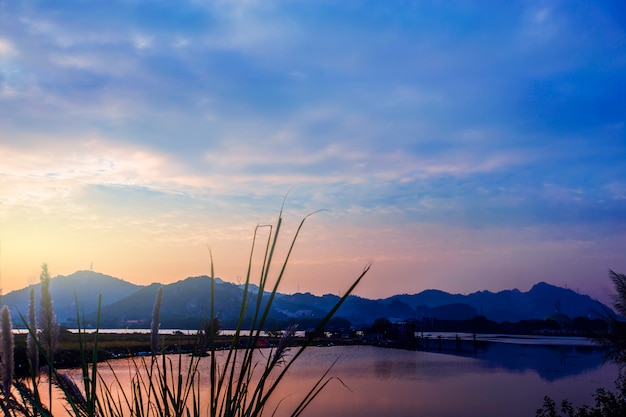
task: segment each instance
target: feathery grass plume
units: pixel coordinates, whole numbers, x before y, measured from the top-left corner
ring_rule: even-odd
[[[1,333],[2,355],[2,369],[1,373],[2,383],[5,395],[5,397],[9,397],[10,390],[14,371],[14,356],[13,358],[14,343],[11,318],[9,309],[5,304],[0,313],[0,320],[2,329]]]
[[[12,415],[16,416],[21,415],[27,417],[50,416],[51,415],[49,411],[39,400],[39,398],[32,386],[29,386],[23,379],[16,379],[14,383],[15,390],[17,395],[11,397],[6,404],[6,409],[2,408],[6,415]]]
[[[626,275],[609,269],[609,276],[614,286],[615,292],[612,296],[612,304],[619,315],[607,307],[603,307],[607,319],[609,324],[609,330],[596,337],[595,341],[605,349],[605,358],[617,364],[621,373],[626,367],[626,323],[622,319],[626,314]]]
[[[626,274],[618,273],[612,270],[609,270],[609,277],[613,283],[616,293],[612,295],[613,306],[614,306],[618,313],[624,317],[626,317]]]
[[[52,363],[56,349],[57,349],[60,327],[55,315],[50,290],[50,284],[51,278],[49,274],[47,264],[43,262],[40,276],[41,286],[41,293],[39,317],[39,331],[38,333],[39,341],[43,348],[49,362]],[[49,410],[52,410],[52,370],[50,366],[47,366],[49,403]]]
[[[162,301],[163,293],[163,288],[162,286],[158,289],[155,301],[152,314],[151,333],[150,341],[153,355],[160,353],[159,326],[160,328],[160,310]]]
[[[42,271],[40,275],[41,287],[41,293],[39,317],[39,336],[40,342],[45,350],[46,355],[52,360],[58,344],[58,339],[60,331],[60,326],[54,312],[53,303],[50,292],[50,283],[51,279],[48,271],[48,267],[45,262],[42,266]]]
[[[52,382],[62,390],[66,396],[69,402],[70,402],[76,407],[73,409],[87,416],[87,401],[81,390],[70,376],[64,373],[56,372],[53,375]]]
[[[39,369],[39,353],[34,334],[36,334],[37,325],[36,320],[36,308],[35,289],[33,286],[30,290],[29,296],[28,325],[31,331],[28,332],[27,339],[27,358],[32,374],[37,376]]]
[[[2,303],[3,294],[2,283],[2,274],[1,265],[2,243],[0,239],[0,306]]]
[[[289,350],[290,343],[293,341],[298,325],[296,324],[292,324],[287,327],[283,332],[280,338],[272,360],[272,367],[280,361],[284,361],[284,356]]]

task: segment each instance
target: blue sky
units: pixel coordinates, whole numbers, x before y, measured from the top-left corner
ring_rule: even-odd
[[[290,266],[293,278],[284,291],[341,292],[370,260],[375,266],[358,292],[368,298],[433,288],[462,293],[485,289],[527,288],[542,280],[605,298],[610,288],[606,270],[626,271],[626,10],[622,1],[577,2],[281,1],[230,0],[173,2],[128,0],[99,3],[80,1],[0,1],[0,223],[2,286],[6,292],[37,280],[40,264],[47,261],[54,276],[90,267],[135,282],[170,281],[208,272],[206,246],[213,248],[217,274],[232,282],[245,273],[246,256],[255,224],[274,220],[286,194],[287,239],[303,215],[321,208],[330,210],[313,217]]]

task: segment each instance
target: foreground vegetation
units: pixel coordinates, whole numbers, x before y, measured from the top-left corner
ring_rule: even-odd
[[[15,371],[14,339],[10,314],[6,305],[1,312],[1,369],[0,406],[5,416],[45,417],[63,413],[83,417],[168,417],[225,416],[250,417],[274,414],[276,410],[266,410],[266,406],[286,377],[288,371],[308,347],[314,343],[314,335],[320,333],[368,271],[368,265],[310,335],[294,344],[295,326],[289,327],[276,337],[274,346],[259,356],[258,351],[274,297],[284,276],[287,265],[299,233],[308,216],[302,220],[290,243],[285,257],[278,262],[274,257],[282,222],[280,215],[276,225],[260,225],[255,228],[238,320],[234,335],[227,338],[220,337],[219,311],[215,311],[215,280],[211,279],[210,308],[202,319],[204,323],[193,338],[183,335],[163,337],[159,332],[160,322],[159,318],[163,289],[159,289],[153,308],[151,330],[145,350],[147,356],[133,362],[134,372],[130,387],[124,387],[117,376],[113,387],[103,382],[99,360],[104,349],[111,350],[112,346],[123,351],[136,341],[137,334],[126,339],[122,336],[86,332],[81,312],[77,311],[78,334],[73,336],[62,333],[55,316],[49,290],[50,278],[46,264],[42,266],[39,312],[36,313],[34,289],[31,294],[28,314],[19,318],[29,331],[19,342],[19,350],[26,357],[27,369],[20,372]],[[299,416],[332,379],[329,375],[332,365],[328,368],[289,415]],[[76,347],[78,343],[79,368],[83,371],[80,386],[62,371],[63,362],[69,355],[60,355]],[[210,385],[206,392],[201,392],[198,372],[199,360],[208,355]],[[161,353],[175,352],[179,355],[188,355],[191,350],[191,359],[183,369],[181,360],[172,360],[172,356]],[[62,411],[56,402],[53,406],[53,386],[63,395]],[[249,335],[243,336],[243,322],[252,316]],[[260,271],[254,282],[259,290],[252,291],[252,275],[255,270]],[[222,349],[220,362],[213,353]],[[212,258],[210,276],[214,278]]]
[[[84,417],[180,417],[220,416],[249,417],[275,414],[276,409],[265,409],[285,379],[288,371],[308,347],[318,343],[316,339],[368,271],[369,266],[360,274],[337,303],[306,338],[295,339],[296,325],[270,337],[269,346],[260,356],[258,346],[268,346],[264,332],[274,297],[284,276],[286,267],[304,219],[292,240],[285,258],[277,262],[274,257],[282,220],[280,215],[276,226],[258,226],[254,234],[237,325],[233,336],[220,336],[219,312],[214,309],[214,279],[212,283],[210,309],[202,319],[203,324],[194,335],[161,335],[159,317],[163,288],[158,291],[153,307],[151,331],[148,335],[88,333],[81,312],[77,311],[78,334],[70,334],[62,331],[56,320],[49,291],[50,277],[45,263],[41,275],[41,293],[38,312],[33,289],[28,312],[19,318],[29,332],[15,338],[12,332],[12,319],[6,305],[0,312],[0,407],[5,416],[45,417],[62,414]],[[570,401],[564,400],[559,404],[547,397],[542,408],[537,410],[536,417],[589,417],[626,415],[626,381],[619,377],[616,392],[601,389],[596,392],[594,405],[575,408]],[[144,355],[137,361],[132,361],[134,369],[130,387],[126,387],[116,378],[113,386],[105,384],[101,374],[102,358],[140,352]],[[610,331],[599,340],[609,350],[610,358],[622,366],[626,364],[626,327],[619,317],[609,316]],[[332,364],[326,370],[290,414],[298,417],[329,383]],[[619,314],[626,317],[626,275],[611,272],[610,276],[617,290],[614,304]],[[203,356],[209,356],[208,389],[200,389],[198,366]],[[78,384],[62,371],[66,365],[80,368],[82,376]],[[253,262],[260,259],[261,263],[256,281],[259,291],[251,291]],[[183,369],[181,362],[164,353],[190,355],[191,359]],[[63,395],[62,404],[52,402],[53,387]],[[249,336],[243,334],[243,324],[252,317]],[[223,359],[219,363],[214,353],[219,350]],[[262,240],[258,234],[267,232]],[[374,323],[384,327],[387,323]]]
[[[613,305],[620,317],[609,311],[606,311],[609,323],[609,331],[594,339],[605,348],[607,353],[607,359],[613,361],[619,366],[620,374],[615,382],[616,388],[615,392],[600,388],[594,393],[594,404],[575,407],[570,400],[562,400],[559,407],[551,397],[545,397],[543,406],[536,413],[536,417],[622,417],[626,416],[626,377],[623,373],[626,362],[626,324],[623,320],[626,315],[626,275],[609,270],[609,276],[616,291],[613,297]]]
[[[97,360],[103,361],[134,356],[142,356],[151,355],[151,333],[129,332],[131,333],[98,333]],[[81,355],[81,348],[93,352],[93,339],[89,340],[85,344],[83,335],[66,331],[61,331],[56,352],[54,356],[54,366],[59,370],[69,368],[76,368],[82,366]],[[161,353],[170,354],[194,354],[198,349],[199,341],[196,332],[181,334],[160,334]],[[18,333],[14,338],[14,351],[15,371],[17,377],[27,377],[30,371],[28,363],[26,343],[27,335]],[[358,339],[346,339],[342,337],[330,337],[323,336],[312,338],[311,343],[316,346],[360,343]],[[215,338],[215,350],[227,350],[232,343],[232,336],[217,334]],[[283,340],[282,331],[261,338],[262,346],[275,347]],[[303,337],[295,337],[288,341],[290,348],[299,347],[307,340]],[[240,338],[240,347],[245,348],[244,338]]]
[[[563,400],[559,407],[553,399],[545,396],[543,407],[537,411],[536,417],[621,417],[626,416],[626,380],[621,376],[616,382],[616,393],[602,388],[598,389],[594,395],[594,405],[584,405],[576,408],[569,400]]]

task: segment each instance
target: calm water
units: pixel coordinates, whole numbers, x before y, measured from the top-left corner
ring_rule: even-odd
[[[534,416],[536,409],[540,407],[544,396],[549,395],[556,400],[567,398],[579,404],[591,402],[591,392],[600,387],[612,388],[618,371],[614,365],[600,366],[600,356],[567,349],[561,352],[546,350],[544,358],[540,358],[540,349],[530,348],[515,351],[513,355],[521,355],[506,361],[499,357],[501,352],[497,352],[495,361],[437,353],[405,351],[362,346],[355,347],[319,348],[311,351],[291,376],[296,382],[284,391],[303,392],[310,383],[312,374],[319,374],[320,364],[329,362],[339,354],[341,358],[334,370],[333,374],[341,378],[350,390],[337,383],[323,394],[306,415],[313,416],[344,416],[348,415],[369,416],[438,416],[442,417],[465,416]]]
[[[461,352],[463,356],[430,352],[410,351],[361,346],[312,347],[301,357],[274,399],[282,400],[277,416],[288,415],[331,363],[339,358],[331,374],[343,382],[333,381],[305,412],[302,416],[360,416],[421,416],[442,417],[535,416],[535,410],[541,406],[544,396],[548,395],[557,401],[567,398],[579,405],[592,402],[592,394],[598,386],[612,389],[617,373],[616,365],[609,364],[603,365],[600,352],[587,346],[576,346],[576,344],[556,345],[501,343],[491,343],[471,353]],[[111,361],[118,377],[128,375],[128,359]],[[209,358],[202,358],[200,374],[205,376],[203,383],[207,383]],[[267,411],[270,416],[276,402]]]

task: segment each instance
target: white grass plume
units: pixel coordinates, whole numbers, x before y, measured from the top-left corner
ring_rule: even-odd
[[[14,370],[14,341],[12,329],[12,323],[9,309],[5,304],[0,313],[0,322],[2,330],[1,333],[2,357],[2,371],[1,369],[2,385],[4,390],[5,396],[9,397],[9,394],[13,378]]]
[[[37,375],[39,371],[39,352],[35,337],[37,331],[36,310],[35,288],[32,287],[29,294],[28,324],[30,330],[27,336],[27,358],[32,374]]]
[[[160,344],[159,334],[160,320],[160,310],[162,301],[163,293],[163,288],[162,286],[158,289],[152,313],[151,334],[150,338],[152,353],[155,354],[159,354],[161,349]]]
[[[39,336],[40,342],[43,346],[49,359],[52,359],[57,348],[60,330],[60,326],[54,312],[53,303],[50,292],[50,283],[51,279],[48,270],[47,263],[42,264],[42,271],[40,276],[41,286],[41,293],[39,317]]]

